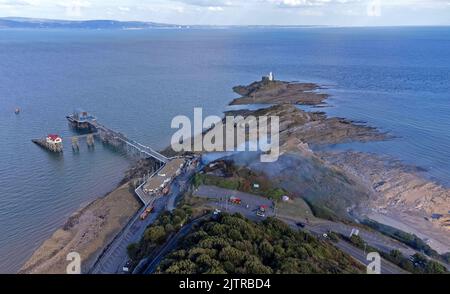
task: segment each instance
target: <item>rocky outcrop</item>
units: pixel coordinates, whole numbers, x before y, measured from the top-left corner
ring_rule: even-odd
[[[322,87],[312,83],[293,83],[281,81],[275,81],[264,80],[257,82],[255,82],[247,86],[238,86],[233,88],[234,91],[243,97],[233,100],[229,105],[258,104],[292,104],[315,105],[323,103],[329,96],[328,94],[315,92]]]
[[[354,141],[363,142],[385,140],[389,135],[381,133],[375,128],[369,126],[358,124],[346,119],[340,118],[328,118],[324,113],[318,112],[307,112],[300,109],[294,105],[288,104],[279,104],[271,107],[254,111],[239,111],[227,112],[227,115],[248,117],[246,116],[278,116],[280,119],[280,141],[282,145],[290,139],[295,138],[304,143],[317,145],[342,143]]]

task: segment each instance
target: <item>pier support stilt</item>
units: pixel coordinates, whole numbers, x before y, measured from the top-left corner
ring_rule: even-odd
[[[78,138],[76,137],[72,137],[72,149],[75,151],[79,151],[79,147]]]
[[[86,138],[88,147],[94,147],[95,142],[94,137],[94,135],[93,134],[89,134]]]

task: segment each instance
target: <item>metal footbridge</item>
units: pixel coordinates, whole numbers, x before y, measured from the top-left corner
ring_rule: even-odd
[[[122,133],[114,130],[99,123],[95,117],[83,111],[80,111],[66,117],[74,128],[91,132],[87,135],[77,136],[79,138],[86,136],[99,136],[103,142],[116,147],[122,147],[130,153],[146,158],[152,158],[161,163],[161,164],[165,164],[170,161],[170,159],[148,146],[142,144],[134,140],[130,139]]]
[[[170,160],[166,157],[153,149],[127,137],[122,133],[116,131],[101,124],[96,121],[90,121],[90,124],[96,129],[98,134],[102,140],[107,141],[112,143],[112,145],[116,145],[119,143],[123,144],[127,150],[137,152],[135,153],[140,154],[145,157],[150,157],[159,161],[165,164]]]

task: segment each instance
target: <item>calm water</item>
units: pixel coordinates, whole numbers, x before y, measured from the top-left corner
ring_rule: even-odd
[[[94,113],[101,122],[126,133],[133,138],[157,148],[167,146],[171,135],[170,122],[173,116],[180,114],[192,115],[193,107],[203,106],[207,114],[219,114],[234,96],[230,88],[236,84],[252,82],[265,72],[274,71],[280,79],[310,81],[328,85],[333,96],[330,103],[336,107],[325,109],[330,114],[365,121],[399,137],[389,142],[349,146],[375,152],[384,152],[429,169],[428,175],[447,185],[450,181],[450,28],[386,28],[378,29],[211,30],[185,31],[172,30],[140,31],[0,31],[0,272],[15,272],[39,245],[64,223],[73,211],[114,188],[132,161],[123,154],[115,153],[98,145],[94,152],[83,148],[79,154],[73,154],[68,145],[62,157],[52,155],[31,144],[30,140],[54,131],[67,138],[71,134],[64,117],[75,108],[81,107]],[[16,116],[13,112],[18,105],[23,109],[22,115]]]

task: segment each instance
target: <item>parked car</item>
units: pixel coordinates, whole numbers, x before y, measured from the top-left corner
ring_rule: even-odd
[[[296,226],[300,228],[305,228],[305,224],[304,224],[300,222],[296,223]]]
[[[129,261],[127,261],[125,265],[124,265],[122,269],[124,273],[128,273],[130,272],[132,263],[130,259]]]
[[[260,206],[256,214],[258,215],[256,216],[262,217],[266,217],[266,215],[267,207],[265,206]]]
[[[266,214],[263,212],[259,210],[258,210],[256,214],[258,215],[256,216],[262,217],[266,217]]]
[[[154,208],[155,207],[149,207],[141,214],[140,219],[143,220],[144,220],[153,212]]]

